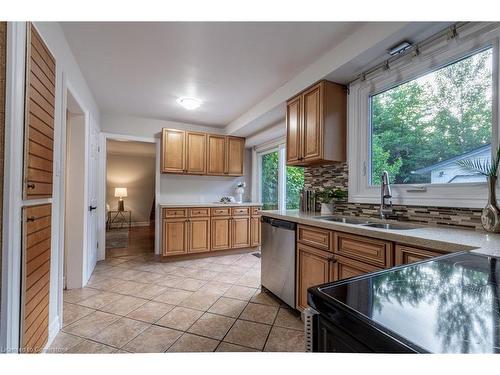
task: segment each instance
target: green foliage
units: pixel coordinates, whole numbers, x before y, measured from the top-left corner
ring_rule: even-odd
[[[380,184],[380,175],[383,170],[388,170],[392,183],[430,183],[430,174],[420,175],[411,172],[416,170],[465,153],[491,142],[492,116],[492,50],[489,49],[429,74],[376,95],[372,97],[371,105],[372,117],[372,184]]]
[[[489,159],[487,160],[478,158],[476,159],[465,159],[457,161],[457,164],[464,169],[471,171],[476,172],[484,176],[497,177],[499,162],[500,164],[500,146],[499,146],[493,163]]]
[[[263,208],[265,210],[278,210],[278,175],[279,171],[278,162],[278,153],[276,150],[275,152],[269,153],[262,156],[262,164],[261,169],[262,173],[261,178],[261,196]]]
[[[336,200],[341,201],[346,199],[348,195],[348,191],[337,188],[325,188],[317,193],[316,196],[322,204],[323,203],[331,203],[335,201]]]
[[[286,171],[286,209],[298,209],[300,204],[300,193],[304,186],[304,169],[300,167],[287,166]]]

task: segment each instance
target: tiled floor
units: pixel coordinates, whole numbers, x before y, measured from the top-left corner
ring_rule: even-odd
[[[270,294],[260,290],[260,259],[251,254],[229,255],[165,263],[160,263],[153,254],[123,255],[116,251],[114,256],[98,264],[87,287],[64,292],[64,326],[51,346],[51,352],[86,353],[164,352],[251,351],[304,351],[303,325],[298,314],[284,306]]]

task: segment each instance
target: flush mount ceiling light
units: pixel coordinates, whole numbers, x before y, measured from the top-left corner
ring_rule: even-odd
[[[177,103],[181,105],[183,107],[188,110],[193,110],[197,108],[202,104],[201,100],[195,98],[187,97],[181,97],[177,99]]]

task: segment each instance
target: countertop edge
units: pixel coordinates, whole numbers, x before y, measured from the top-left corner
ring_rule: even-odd
[[[221,203],[160,203],[159,206],[161,208],[173,208],[178,207],[182,208],[201,207],[239,207],[258,206],[262,206],[262,203],[251,202],[246,203],[227,203],[229,204]]]

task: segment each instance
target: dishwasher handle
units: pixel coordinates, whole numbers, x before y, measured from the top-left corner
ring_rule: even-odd
[[[264,216],[261,218],[261,222],[269,224],[274,227],[282,229],[295,231],[296,229],[296,223]]]

